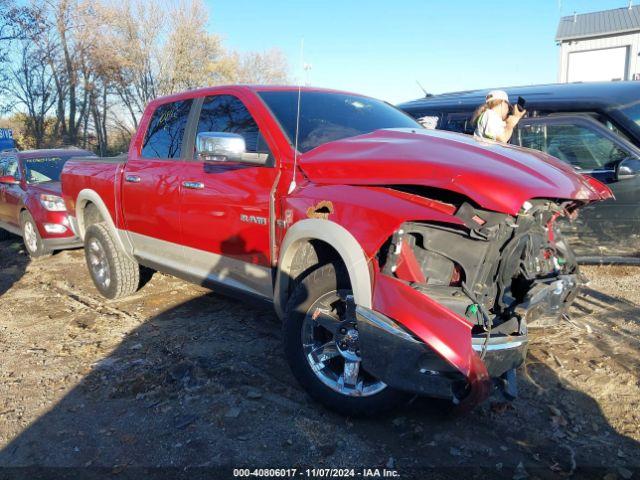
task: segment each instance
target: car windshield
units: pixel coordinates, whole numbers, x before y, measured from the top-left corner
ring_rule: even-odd
[[[414,119],[392,106],[380,100],[354,95],[338,93],[301,91],[300,116],[298,139],[298,151],[306,152],[328,142],[359,135],[386,128],[423,128]],[[295,142],[298,91],[263,91],[258,93],[271,110],[291,141]]]
[[[62,170],[64,165],[70,156],[61,157],[57,156],[45,157],[24,159],[23,161],[26,173],[27,183],[32,184],[55,181],[59,181]]]

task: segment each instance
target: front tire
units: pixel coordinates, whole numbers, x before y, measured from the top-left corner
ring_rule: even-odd
[[[286,307],[283,329],[284,351],[292,372],[298,381],[313,398],[338,413],[350,416],[370,416],[392,409],[409,398],[406,394],[394,390],[361,368],[357,325],[347,310],[346,297],[352,293],[347,274],[342,265],[326,264],[310,273],[297,283]]]
[[[109,299],[114,299],[128,296],[136,292],[140,283],[140,268],[138,263],[128,257],[118,248],[107,227],[103,222],[89,226],[85,234],[85,257],[92,280],[101,295]]]
[[[49,256],[52,254],[52,250],[46,247],[40,235],[35,221],[29,212],[25,211],[20,215],[23,241],[26,249],[31,258],[35,259]]]

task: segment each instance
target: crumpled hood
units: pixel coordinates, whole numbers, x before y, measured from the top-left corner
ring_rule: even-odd
[[[322,184],[375,185],[417,185],[449,190],[466,196],[485,209],[516,215],[525,201],[535,198],[577,199],[587,202],[609,198],[612,194],[607,187],[592,179],[588,180],[560,161],[541,152],[488,141],[480,141],[470,136],[441,131],[402,129],[385,129],[362,135],[328,143],[302,155],[298,163],[311,182]]]

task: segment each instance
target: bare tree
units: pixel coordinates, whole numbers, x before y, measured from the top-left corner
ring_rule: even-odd
[[[237,64],[234,81],[239,83],[256,84],[286,84],[288,81],[288,63],[284,53],[280,50],[275,48],[262,52],[249,52],[242,55],[236,54],[236,60]]]
[[[99,5],[102,21],[110,27],[101,32],[101,45],[109,46],[110,62],[114,68],[112,80],[113,89],[128,114],[133,128],[137,128],[139,119],[147,103],[158,95],[158,87],[160,38],[166,26],[166,17],[158,6],[142,0],[124,0],[114,5]]]
[[[2,100],[2,104],[0,104],[0,113],[7,111],[12,105],[12,99],[8,97],[7,87],[11,80],[11,76],[6,67],[12,60],[10,54],[12,44],[17,40],[27,38],[34,25],[34,20],[30,9],[24,6],[17,6],[13,0],[0,0],[0,96]]]
[[[16,100],[17,104],[25,108],[27,115],[25,123],[26,133],[34,138],[36,148],[42,148],[45,138],[47,116],[57,100],[52,73],[48,64],[43,61],[43,53],[29,41],[22,41],[22,53],[19,61],[11,70],[11,82],[9,88],[10,92]]]
[[[242,54],[230,52],[224,48],[220,37],[207,31],[207,11],[201,0],[163,0],[161,4],[144,0],[31,0],[28,11],[35,28],[26,29],[32,50],[40,55],[40,63],[35,65],[35,53],[12,59],[14,87],[9,96],[24,108],[26,121],[34,123],[26,132],[38,138],[28,144],[42,144],[45,130],[52,129],[62,143],[94,148],[104,155],[114,144],[119,151],[137,126],[146,104],[157,96],[194,88],[225,83],[285,83],[287,78],[286,58],[279,50]],[[0,6],[11,4],[11,0],[0,0]],[[18,76],[22,85],[16,84]]]
[[[220,37],[206,32],[206,26],[208,15],[206,10],[200,0],[194,0],[186,4],[180,4],[171,14],[169,24],[170,32],[162,52],[159,85],[161,94],[167,94],[199,87],[218,84],[229,81],[229,60],[224,51]]]

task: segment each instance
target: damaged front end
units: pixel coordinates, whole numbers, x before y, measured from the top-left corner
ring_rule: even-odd
[[[467,203],[457,206],[455,216],[458,223],[444,224],[417,222],[405,222],[378,252],[380,269],[375,280],[373,309],[357,308],[357,316],[364,368],[392,387],[431,396],[449,398],[459,405],[473,406],[488,397],[494,378],[506,378],[507,392],[515,397],[514,370],[524,362],[528,345],[527,331],[530,326],[558,321],[577,294],[580,281],[576,260],[569,246],[561,239],[555,221],[562,216],[574,216],[578,203],[570,201],[533,200],[525,203],[517,216],[481,210]]]

